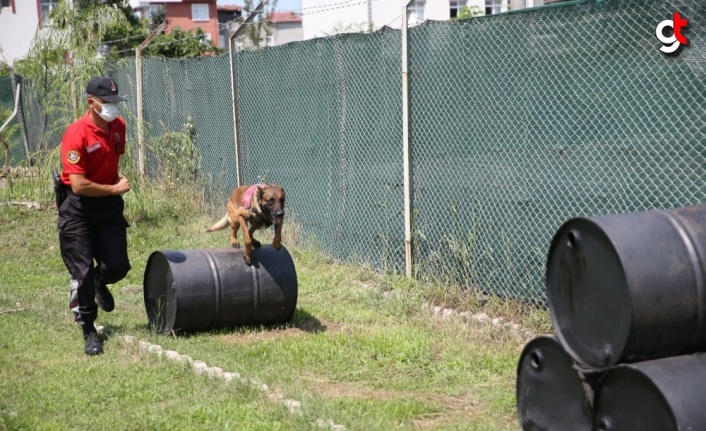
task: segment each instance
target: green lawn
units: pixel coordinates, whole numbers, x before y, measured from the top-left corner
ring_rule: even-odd
[[[523,345],[536,334],[551,332],[548,312],[493,298],[480,298],[467,290],[416,282],[332,261],[286,229],[284,242],[296,265],[299,289],[297,309],[291,322],[275,327],[249,327],[172,337],[149,332],[141,285],[147,259],[153,251],[227,246],[229,232],[204,233],[205,228],[218,219],[218,209],[207,215],[160,205],[151,213],[128,199],[129,249],[133,268],[126,279],[111,288],[117,300],[114,313],[100,312],[97,324],[105,327],[104,355],[86,357],[80,330],[72,321],[68,308],[68,274],[59,256],[55,208],[37,209],[0,205],[0,429],[53,430],[75,429],[136,430],[299,430],[322,429],[373,430],[410,429],[437,430],[518,430],[515,400],[516,367]],[[144,340],[268,386],[265,392],[256,384],[235,380],[230,382],[195,373],[189,364],[171,361],[122,340],[125,335]],[[459,312],[484,313],[520,327],[454,317],[447,320],[433,314],[433,306],[452,307]],[[298,400],[301,407],[292,413],[282,399]],[[266,242],[272,237],[270,231],[257,234]]]

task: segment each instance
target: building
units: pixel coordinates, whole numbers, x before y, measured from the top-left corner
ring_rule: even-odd
[[[374,31],[384,26],[400,29],[402,21],[402,10],[406,8],[409,25],[415,25],[427,20],[449,20],[457,17],[463,8],[467,7],[476,14],[493,14],[553,3],[562,0],[372,0],[353,2],[349,0],[301,0],[303,38],[308,39],[342,33],[353,32]]]
[[[272,12],[267,16],[267,20],[270,24],[270,27],[265,38],[266,46],[271,46],[282,45],[290,42],[303,40],[302,21],[302,17],[292,12]]]
[[[219,33],[218,11],[215,0],[130,0],[130,6],[142,16],[147,18],[162,8],[165,10],[167,21],[167,33],[176,27],[187,31],[199,28],[205,33],[207,38],[218,45],[220,40]]]
[[[228,48],[227,42],[231,31],[228,23],[239,20],[242,16],[243,11],[241,6],[233,5],[218,5],[217,8],[218,14],[219,36],[218,46],[225,49]]]
[[[56,7],[58,0],[0,0],[0,44],[6,56],[0,56],[0,60],[4,62],[6,57],[11,67],[15,60],[23,58],[28,54],[36,31],[42,22],[42,17]]]
[[[15,60],[23,58],[28,54],[37,29],[41,27],[45,17],[57,6],[60,0],[0,0],[0,45],[5,55],[0,57],[0,61],[5,62],[5,58],[12,64]],[[191,30],[200,27],[206,34],[208,39],[212,40],[218,45],[220,41],[219,16],[215,0],[129,0],[130,5],[141,17],[149,17],[163,8],[166,12],[167,20],[167,31],[179,26],[182,30]],[[239,9],[231,11],[231,15],[239,15],[241,7],[234,7]]]
[[[258,48],[282,45],[290,42],[303,40],[302,25],[302,19],[299,15],[289,11],[284,12],[273,11],[268,13],[262,22],[258,22],[257,17],[253,25],[258,26],[259,38],[257,45]],[[247,49],[248,50],[255,48],[254,42],[251,36],[240,36],[236,46],[237,50]]]

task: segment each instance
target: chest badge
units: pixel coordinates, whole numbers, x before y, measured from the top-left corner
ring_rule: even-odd
[[[87,147],[86,148],[86,152],[90,154],[91,153],[97,150],[101,149],[101,143],[99,142],[95,142],[95,143]]]
[[[79,151],[71,150],[66,154],[66,158],[69,163],[74,164],[78,163],[80,159],[80,154],[77,152]]]

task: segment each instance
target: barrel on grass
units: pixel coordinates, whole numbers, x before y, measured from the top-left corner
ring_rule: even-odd
[[[183,331],[188,332],[248,325],[268,325],[284,323],[290,320],[296,308],[298,288],[296,273],[293,261],[285,246],[278,250],[268,245],[252,251],[252,266],[244,263],[241,250],[232,248],[159,251],[153,252],[147,262],[144,278],[144,300],[150,326],[160,332]]]
[[[593,388],[585,377],[578,369],[573,359],[564,349],[556,337],[543,335],[535,338],[526,344],[521,355],[517,370],[516,395],[518,418],[523,430],[560,430],[591,431],[593,422],[591,408]]]
[[[706,350],[706,206],[694,206],[670,210],[660,210],[593,217],[581,217],[568,220],[557,231],[549,247],[546,276],[548,303],[556,332],[567,351],[579,362],[593,368],[603,368],[618,364],[698,352]]]
[[[595,402],[596,431],[655,431],[706,430],[706,411],[703,400],[703,391],[706,380],[706,354],[700,353],[629,364],[622,364],[608,369],[600,380],[596,391]]]

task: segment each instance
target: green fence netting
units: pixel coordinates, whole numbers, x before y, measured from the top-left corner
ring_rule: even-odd
[[[562,222],[571,217],[676,207],[704,203],[706,113],[706,6],[702,1],[588,0],[460,21],[428,22],[409,29],[409,117],[414,269],[418,277],[434,277],[502,296],[544,303],[544,262],[551,237]],[[244,182],[276,182],[285,187],[289,217],[301,226],[300,235],[337,259],[364,264],[380,270],[404,272],[401,31],[385,28],[374,33],[334,36],[237,54],[233,65],[237,81],[238,130]],[[212,199],[224,202],[237,179],[229,59],[228,55],[191,60],[143,59],[145,119],[152,152],[165,143],[158,137],[192,124],[204,171],[214,184]],[[661,54],[654,29],[661,20],[670,19],[676,10],[689,21],[689,45],[674,57]],[[113,67],[122,92],[129,95],[128,110],[134,113],[134,61]]]
[[[283,185],[287,194],[288,213],[302,226],[305,237],[315,236],[322,249],[333,256],[396,270],[404,269],[403,241],[402,184],[400,42],[399,33],[388,29],[369,35],[350,35],[290,44],[279,48],[240,54],[238,59],[239,99],[245,182],[275,182]]]

